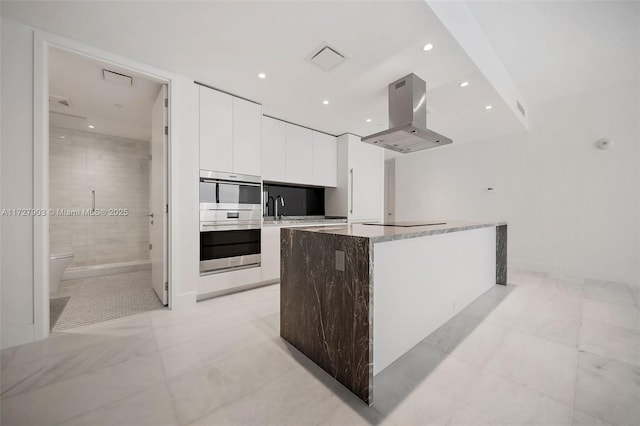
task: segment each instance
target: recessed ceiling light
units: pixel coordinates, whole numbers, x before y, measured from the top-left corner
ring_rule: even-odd
[[[424,45],[423,50],[425,51],[429,51],[433,49],[434,45],[430,43],[428,43]]]
[[[93,125],[88,125],[88,128],[93,129],[96,127]]]
[[[486,104],[485,109],[488,110],[492,109],[492,105],[487,105]]]
[[[322,104],[324,105],[328,105],[329,103],[329,101],[327,100],[323,100]]]
[[[66,139],[66,136],[60,136],[60,139]]]
[[[264,73],[259,73],[258,76],[260,79],[264,79],[266,78],[266,74]]]
[[[368,119],[367,117],[366,122],[370,122],[373,120],[369,118]]]
[[[466,87],[470,84],[469,83],[468,81],[464,81],[460,83],[459,86],[462,87]]]

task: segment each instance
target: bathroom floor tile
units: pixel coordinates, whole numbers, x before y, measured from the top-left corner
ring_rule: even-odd
[[[584,320],[583,319],[580,332],[579,349],[585,351],[611,358],[634,365],[640,366],[640,331],[608,324],[600,321]]]

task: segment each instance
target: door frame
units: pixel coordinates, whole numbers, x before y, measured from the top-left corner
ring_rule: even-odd
[[[90,45],[40,30],[34,28],[34,46],[33,67],[34,73],[33,100],[34,110],[33,115],[33,206],[36,211],[48,211],[49,207],[49,107],[48,103],[49,49],[54,48],[96,60],[128,70],[162,84],[166,84],[168,88],[168,112],[169,134],[167,140],[167,157],[164,165],[166,173],[166,194],[169,207],[169,214],[165,231],[167,242],[167,252],[164,260],[168,283],[168,308],[172,309],[173,302],[177,289],[173,284],[171,219],[172,205],[171,176],[172,141],[176,126],[172,106],[175,102],[176,78],[174,74],[98,48]],[[41,340],[49,336],[50,332],[49,308],[49,262],[50,248],[48,215],[33,216],[33,275],[34,341]]]

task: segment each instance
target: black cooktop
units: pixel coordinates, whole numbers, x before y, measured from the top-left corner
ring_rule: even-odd
[[[447,223],[443,222],[435,222],[405,221],[397,222],[373,223],[363,223],[363,225],[383,226],[398,227],[409,227],[428,226],[443,225]]]

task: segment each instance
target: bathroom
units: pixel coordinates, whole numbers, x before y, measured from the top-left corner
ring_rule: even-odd
[[[152,267],[152,242],[159,234],[160,248],[166,233],[162,216],[152,209],[154,203],[152,175],[157,178],[152,169],[164,168],[163,154],[152,159],[153,114],[163,89],[161,84],[110,64],[61,50],[51,49],[49,73],[49,166],[50,330],[55,332],[162,308],[167,303],[153,286]]]

